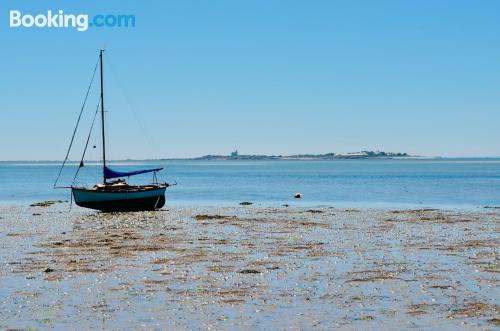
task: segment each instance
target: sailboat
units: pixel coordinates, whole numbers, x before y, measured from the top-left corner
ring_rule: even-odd
[[[139,211],[161,209],[164,205],[166,200],[165,195],[166,188],[170,186],[168,183],[159,183],[157,179],[157,173],[164,168],[145,169],[132,171],[116,171],[107,166],[106,159],[105,124],[104,107],[103,61],[103,60],[103,49],[99,52],[100,78],[100,101],[95,115],[97,115],[100,104],[101,121],[103,182],[90,187],[70,185],[72,197],[78,206],[106,212]],[[145,173],[153,173],[153,183],[145,185],[129,185],[125,178]],[[87,144],[85,148],[84,153],[73,182],[74,183],[79,170],[83,166],[83,160],[89,139],[87,139]],[[65,160],[63,163],[63,168],[68,157],[76,130],[76,127]],[[85,104],[86,98],[77,123],[77,128]],[[97,68],[97,63],[94,72],[94,76]]]

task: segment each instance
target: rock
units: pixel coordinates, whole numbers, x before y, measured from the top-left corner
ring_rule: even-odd
[[[294,196],[294,198],[299,199],[303,198],[302,197],[302,194],[299,192],[297,192]]]
[[[253,203],[252,202],[244,201],[239,203],[241,205],[252,205]]]
[[[44,271],[45,273],[49,273],[55,271],[55,270],[49,267],[47,267]]]

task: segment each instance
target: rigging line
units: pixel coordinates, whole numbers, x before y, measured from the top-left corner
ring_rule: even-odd
[[[87,99],[89,95],[92,84],[96,73],[99,62],[99,59],[96,63],[86,94],[77,120],[76,125],[71,138],[70,143],[63,162],[60,169],[57,177],[54,183],[54,189],[57,185],[57,183],[61,175],[63,169],[68,159],[69,155],[79,124]]]
[[[150,134],[150,130],[146,130],[143,122],[138,114],[136,104],[131,97],[132,94],[128,92],[128,90],[122,82],[124,81],[120,78],[119,71],[115,67],[112,61],[108,61],[111,74],[111,76],[115,81],[120,90],[120,91],[123,96],[127,107],[125,107],[132,115],[135,122],[137,126],[133,129],[145,139],[145,143],[148,149],[146,152],[150,153],[151,156],[155,155],[155,151],[153,148],[154,144],[152,143],[155,141]]]
[[[83,162],[86,152],[91,135],[94,125],[97,115],[99,111],[99,108],[101,100],[99,99],[94,115],[91,126],[86,142],[82,156],[78,167],[73,179],[72,183],[72,187],[76,179],[80,169],[82,166]]]

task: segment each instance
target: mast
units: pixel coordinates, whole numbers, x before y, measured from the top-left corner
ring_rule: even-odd
[[[105,123],[104,112],[103,79],[103,64],[102,55],[104,50],[100,50],[100,94],[101,112],[102,134],[102,148],[103,170],[103,181],[105,185],[106,183],[106,178],[104,174],[104,169],[106,166],[106,162],[105,141]]]

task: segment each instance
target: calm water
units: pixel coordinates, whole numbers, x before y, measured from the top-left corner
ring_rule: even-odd
[[[500,159],[447,159],[443,160],[346,160],[324,161],[162,161],[135,163],[116,163],[114,169],[124,170],[139,166],[164,166],[165,170],[158,177],[162,181],[179,183],[167,190],[167,203],[177,205],[231,205],[243,201],[272,205],[277,204],[329,205],[363,207],[441,207],[478,208],[486,206],[500,206]],[[0,162],[0,204],[23,204],[51,199],[69,199],[69,190],[54,190],[52,186],[59,167],[58,163]],[[100,180],[101,170],[99,166],[90,164],[81,171],[78,181],[85,184],[92,184]],[[75,167],[70,165],[63,174],[61,184],[69,186]],[[131,183],[151,182],[152,176],[148,174],[135,177]],[[304,199],[296,202],[293,198],[295,192],[302,192]]]

